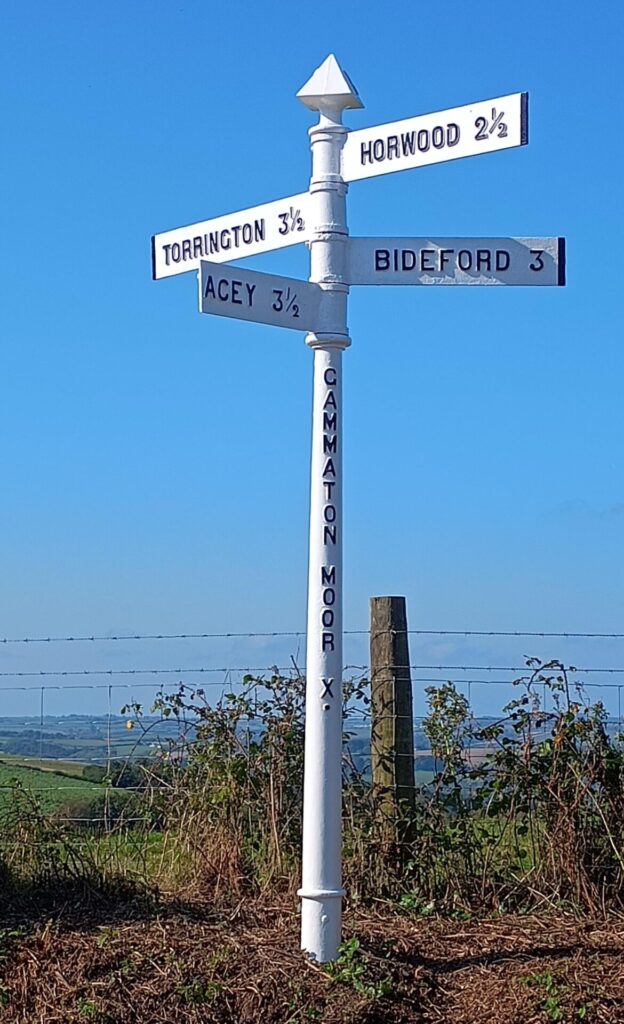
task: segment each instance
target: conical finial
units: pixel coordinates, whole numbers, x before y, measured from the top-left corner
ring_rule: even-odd
[[[346,73],[340,66],[334,55],[330,54],[297,93],[297,98],[311,110],[318,111],[329,108],[342,110],[348,108],[362,108],[363,104],[360,99],[357,90]]]

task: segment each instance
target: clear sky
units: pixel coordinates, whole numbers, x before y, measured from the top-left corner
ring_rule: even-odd
[[[426,4],[408,0],[357,3],[181,0],[4,3],[0,19],[1,145],[1,560],[0,635],[14,637],[72,633],[302,630],[305,623],[308,485],[312,356],[299,333],[198,315],[194,274],[153,283],[150,276],[150,234],[305,190],[309,176],[308,128],[315,118],[293,96],[329,52],[334,52],[357,86],[366,109],[347,113],[348,126],[358,128],[523,90],[530,93],[530,143],[527,147],[353,183],[347,205],[353,235],[566,235],[569,283],[565,289],[354,288],[348,309],[353,346],[345,355],[345,626],[365,628],[370,594],[405,594],[413,628],[624,631],[623,337],[622,325],[623,7],[615,0],[594,6],[574,0]],[[218,649],[144,647],[114,655],[138,663],[247,663],[253,655],[231,642]],[[4,669],[111,664],[112,651],[3,649]],[[247,262],[250,267],[306,278],[308,253],[301,245]],[[501,648],[423,643],[412,657],[502,657]],[[622,641],[609,648],[582,647],[578,659],[622,664]],[[295,650],[291,642],[258,650],[261,665]]]

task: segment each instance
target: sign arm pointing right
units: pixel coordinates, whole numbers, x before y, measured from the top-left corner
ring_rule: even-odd
[[[352,238],[348,241],[348,281],[350,285],[494,285],[521,286],[560,286],[565,284],[565,239],[524,237],[518,238]]]
[[[350,132],[343,150],[343,177],[345,181],[353,181],[369,177],[524,145],[528,144],[528,93],[522,92]]]

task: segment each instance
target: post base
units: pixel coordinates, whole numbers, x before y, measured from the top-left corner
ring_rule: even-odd
[[[314,961],[320,963],[332,961],[337,957],[341,939],[342,898],[345,894],[345,889],[325,890],[300,889],[297,894],[302,898],[301,917],[301,948]]]

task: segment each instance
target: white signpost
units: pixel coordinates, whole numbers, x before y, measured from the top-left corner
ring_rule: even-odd
[[[350,133],[342,123],[344,109],[363,107],[354,85],[331,54],[296,95],[308,108],[319,113],[319,123],[311,128],[312,175],[308,192],[152,237],[153,275],[156,279],[198,268],[201,312],[305,330],[314,358],[306,677],[306,724],[302,868],[302,948],[319,963],[336,958],[340,942],[343,888],[341,877],[342,639],[342,352],[351,344],[347,324],[347,298],[350,285],[561,285],[565,283],[565,250],[562,238],[349,238],[346,217],[347,181],[527,144],[527,93],[519,93]],[[310,249],[310,282],[306,282],[224,266],[226,262],[306,240]]]

